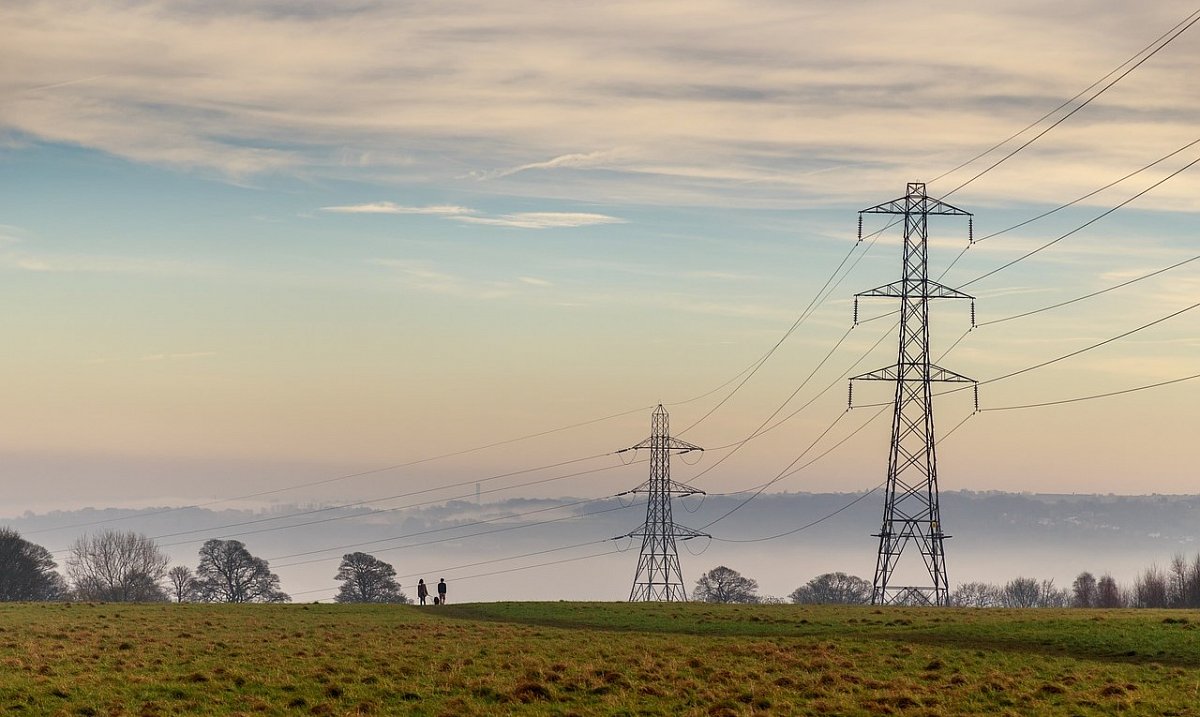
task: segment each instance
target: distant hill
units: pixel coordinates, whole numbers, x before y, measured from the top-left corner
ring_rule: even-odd
[[[255,554],[269,559],[284,580],[284,589],[320,599],[332,594],[333,574],[342,553],[363,550],[395,564],[405,586],[421,575],[487,582],[473,599],[545,597],[620,599],[626,595],[638,547],[628,540],[601,542],[634,529],[644,517],[644,503],[628,504],[609,499],[570,506],[581,499],[515,499],[481,504],[462,500],[412,509],[386,504],[342,509],[316,505],[279,505],[266,510],[164,509],[88,509],[23,516],[1,522],[55,552],[65,548],[82,533],[112,527],[136,530],[157,538],[177,562],[195,567],[198,546],[210,536],[241,539]],[[1079,571],[1108,572],[1125,582],[1151,563],[1163,564],[1174,554],[1200,552],[1200,496],[1073,495],[956,491],[941,494],[951,583],[973,580],[1004,581],[1018,574],[1067,582]],[[875,538],[881,514],[882,494],[873,494],[846,509],[857,494],[779,493],[762,495],[707,531],[719,540],[681,543],[680,552],[688,580],[721,562],[759,580],[766,594],[783,594],[819,572],[842,570],[870,578],[874,568]],[[676,501],[675,521],[699,529],[745,499],[744,494]],[[473,575],[578,556],[612,548],[611,556],[477,578]],[[773,536],[816,521],[842,508],[838,515],[793,535],[761,542],[721,542]],[[591,541],[596,545],[499,563],[489,561]],[[66,553],[55,553],[61,565]]]

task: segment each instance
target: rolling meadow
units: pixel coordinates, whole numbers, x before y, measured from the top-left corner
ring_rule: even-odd
[[[74,603],[0,605],[0,711],[18,715],[339,715],[372,714],[453,715],[529,714],[534,715],[1193,715],[1200,698],[1200,615],[1188,611],[924,609],[779,605],[644,604],[555,602],[466,604],[435,607],[384,605],[233,605]]]

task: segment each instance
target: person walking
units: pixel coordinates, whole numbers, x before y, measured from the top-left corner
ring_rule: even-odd
[[[426,600],[429,593],[423,578],[419,580],[417,588],[417,593],[420,605],[426,605]]]
[[[440,603],[445,606],[446,600],[447,585],[444,578],[441,578],[437,586],[438,597],[440,598]]]

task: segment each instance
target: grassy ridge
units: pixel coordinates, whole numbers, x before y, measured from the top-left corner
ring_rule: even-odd
[[[394,606],[0,605],[0,712],[77,715],[262,714],[566,715],[570,714],[1025,715],[1200,715],[1200,614],[1171,611],[942,610],[595,603],[499,603],[422,608]]]

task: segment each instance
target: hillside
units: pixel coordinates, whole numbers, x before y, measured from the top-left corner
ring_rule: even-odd
[[[1200,677],[1200,647],[1194,633],[1199,617],[1178,612],[945,610],[560,602],[469,604],[436,608],[322,605],[242,606],[75,604],[0,606],[0,709],[13,714],[167,714],[662,715],[878,715],[1035,714],[1040,715],[1193,714],[1195,685]]]

